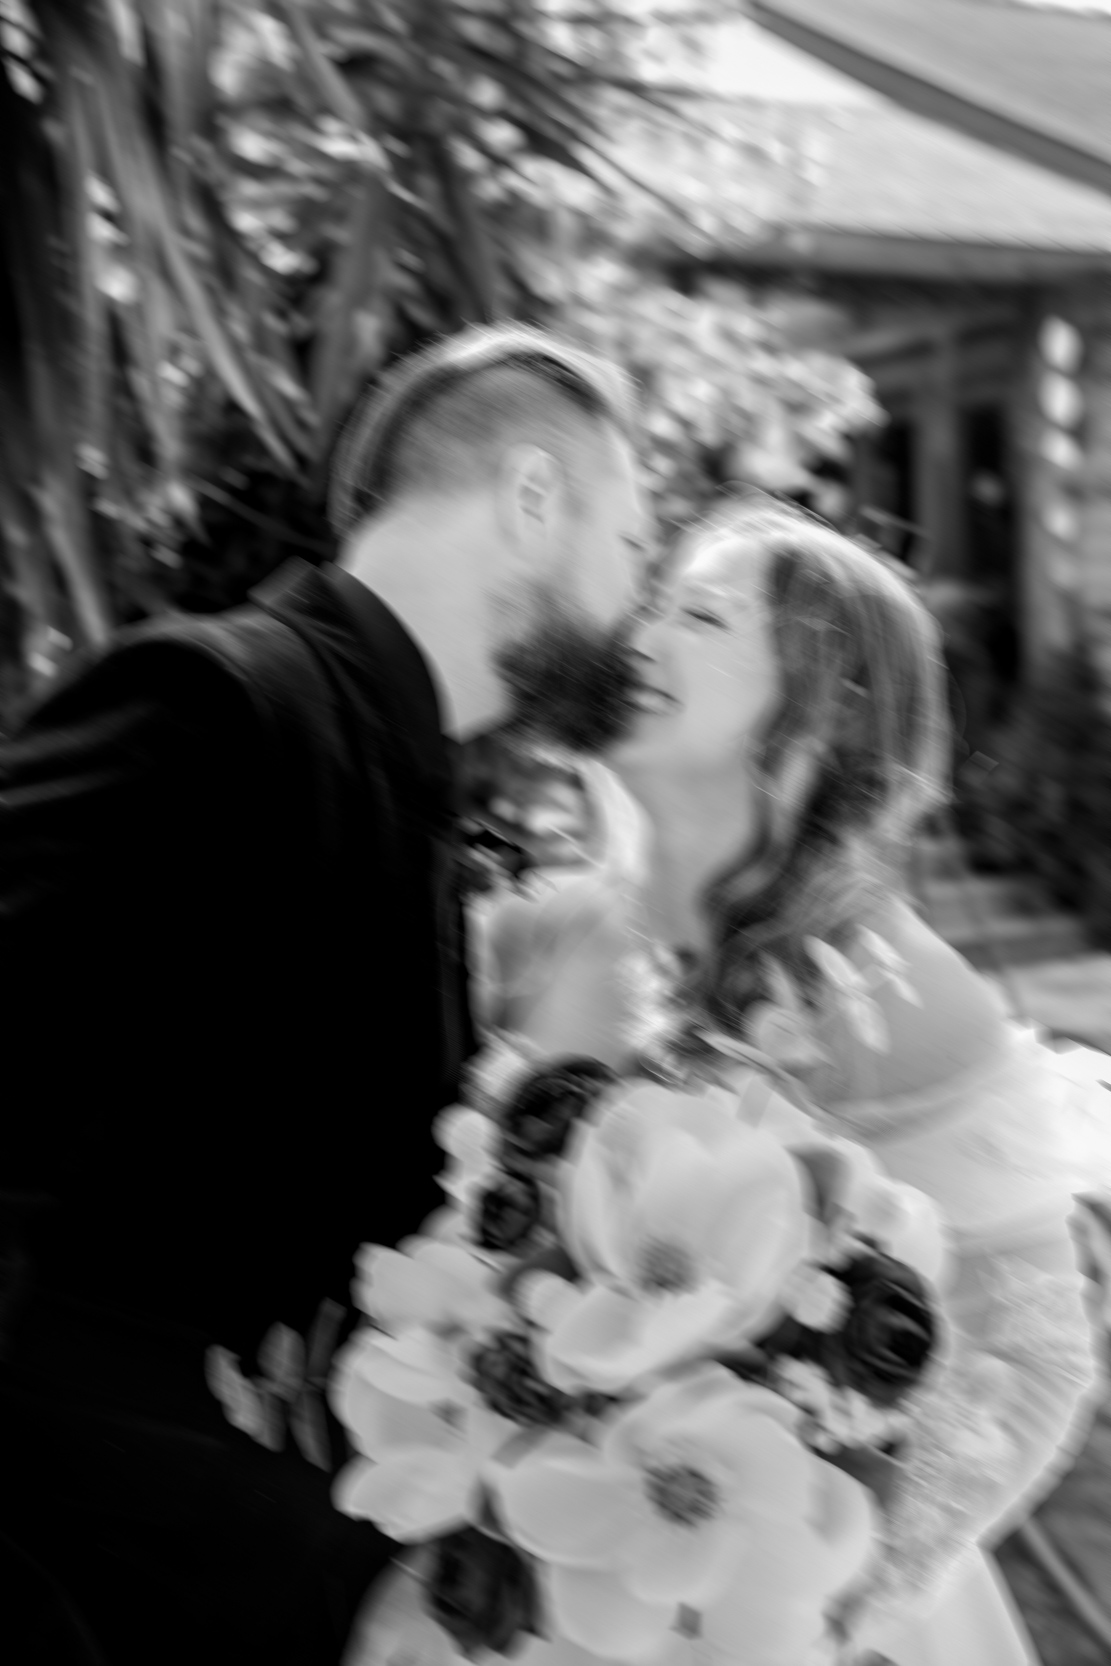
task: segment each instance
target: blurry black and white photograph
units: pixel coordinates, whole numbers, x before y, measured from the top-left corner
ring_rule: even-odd
[[[0,1660],[18,1666],[1108,1666],[1111,1628],[1111,0],[0,0]]]

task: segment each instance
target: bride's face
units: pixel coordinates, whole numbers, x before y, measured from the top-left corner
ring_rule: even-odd
[[[771,617],[764,586],[766,556],[752,541],[719,532],[697,538],[680,562],[659,617],[642,627],[635,640],[642,689],[638,699],[639,717],[609,761],[632,780],[656,773],[686,775],[744,769],[752,737],[764,728],[779,698],[780,682]]]

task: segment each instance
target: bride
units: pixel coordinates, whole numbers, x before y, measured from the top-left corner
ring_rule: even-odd
[[[932,1195],[955,1240],[946,1307],[958,1341],[951,1365],[920,1406],[880,1568],[849,1624],[852,1659],[875,1653],[902,1666],[1006,1666],[1035,1658],[996,1572],[977,1546],[1001,1538],[1052,1486],[1073,1455],[1095,1377],[1090,1323],[1068,1222],[1098,1088],[1083,1096],[1048,1050],[1006,1018],[994,990],[924,924],[903,895],[898,860],[925,814],[942,801],[946,751],[940,662],[931,621],[906,584],[878,558],[787,506],[738,505],[689,537],[665,605],[638,637],[639,719],[607,763],[642,808],[649,827],[647,871],[638,871],[636,820],[605,770],[588,775],[609,829],[607,859],[590,879],[564,885],[544,902],[502,901],[488,925],[489,1020],[545,1054],[580,1053],[622,1064],[661,1002],[718,1032],[718,1047],[745,1043],[800,1078],[832,1128],[872,1147],[886,1171]],[[954,1435],[954,1412],[985,1352],[1020,1368],[1024,1390],[1003,1415],[994,1452],[969,1452]],[[816,965],[810,943],[831,946]]]
[[[881,1659],[904,1666],[1019,1666],[1036,1658],[982,1544],[1001,1537],[1051,1487],[1074,1453],[1095,1382],[1091,1326],[1068,1222],[1086,1130],[1082,1091],[1064,1077],[1054,1056],[1006,1018],[991,988],[925,926],[902,894],[899,859],[924,815],[942,800],[945,753],[940,664],[930,620],[903,581],[879,559],[797,511],[763,504],[734,506],[689,537],[665,604],[635,642],[641,685],[636,723],[608,763],[585,776],[605,831],[603,859],[589,875],[564,881],[539,898],[502,897],[479,918],[482,1003],[489,1030],[531,1055],[589,1054],[621,1067],[649,1047],[737,1087],[741,1115],[757,1120],[768,1106],[752,1061],[797,1080],[829,1129],[872,1147],[885,1170],[934,1197],[952,1234],[951,1270],[943,1299],[956,1344],[917,1408],[882,1551],[867,1588],[839,1618],[845,1663]],[[392,1660],[408,1626],[407,1657],[421,1658],[407,1609],[387,1597],[377,1604],[351,1665]],[[1011,1367],[1022,1391],[1003,1400],[993,1440],[974,1439],[960,1417],[997,1360]]]

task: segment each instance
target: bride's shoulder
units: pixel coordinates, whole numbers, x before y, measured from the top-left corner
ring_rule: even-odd
[[[481,930],[504,961],[534,960],[538,955],[565,947],[569,938],[612,938],[614,943],[626,941],[630,915],[627,899],[619,889],[602,883],[594,873],[583,871],[547,878],[532,890],[502,894],[488,908],[472,912],[472,928]]]
[[[899,976],[872,978],[871,998],[878,1009],[885,1046],[869,1046],[852,1026],[844,1023],[835,994],[822,1004],[822,1044],[834,1058],[841,1098],[882,1098],[929,1088],[987,1062],[1005,1043],[1008,1022],[999,992],[929,926],[906,900],[891,895],[877,905],[846,952],[857,971],[869,978],[888,957],[899,969]]]

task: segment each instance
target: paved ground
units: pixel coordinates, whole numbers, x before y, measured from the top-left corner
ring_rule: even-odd
[[[922,847],[916,885],[925,914],[939,932],[1001,986],[1016,1015],[1034,1021],[1061,1038],[1069,1038],[1111,1051],[1111,955],[1093,953],[1077,920],[1056,910],[1031,880],[970,874],[956,841],[939,839]],[[1111,1616],[1111,1394],[1109,1390],[1073,1469],[1036,1513],[1035,1521],[1063,1562]],[[1017,1534],[998,1551],[1001,1565],[1046,1666],[1111,1666],[1111,1648],[1084,1624]]]
[[[1111,1614],[1111,1397],[1104,1402],[1090,1436],[1074,1467],[1034,1518],[1065,1563]],[[1016,1534],[998,1551],[1000,1563],[1042,1657],[1043,1666],[1107,1666],[1111,1652],[1079,1619]]]

